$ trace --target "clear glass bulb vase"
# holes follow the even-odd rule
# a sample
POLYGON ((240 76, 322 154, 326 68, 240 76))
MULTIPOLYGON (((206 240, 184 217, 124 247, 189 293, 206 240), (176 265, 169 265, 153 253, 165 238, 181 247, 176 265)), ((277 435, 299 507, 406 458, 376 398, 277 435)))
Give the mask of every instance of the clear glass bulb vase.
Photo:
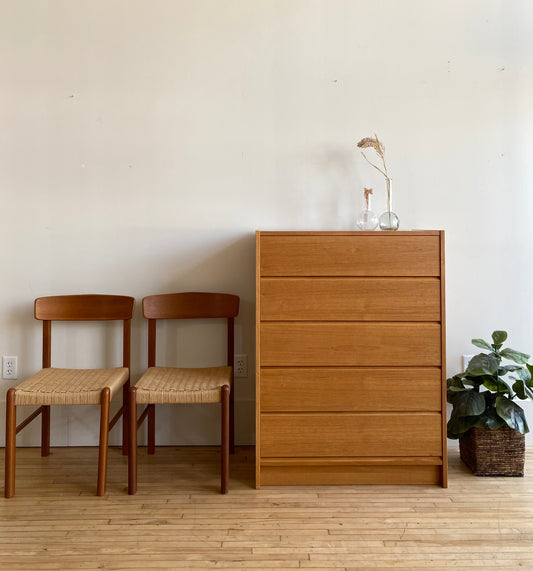
POLYGON ((359 215, 357 219, 357 226, 360 230, 365 231, 372 231, 377 229, 379 223, 378 218, 376 214, 370 210, 363 210, 359 215))
POLYGON ((387 190, 387 211, 382 214, 379 218, 379 224, 380 230, 385 231, 395 231, 399 229, 399 219, 397 215, 392 211, 391 204, 391 179, 386 176, 387 190))

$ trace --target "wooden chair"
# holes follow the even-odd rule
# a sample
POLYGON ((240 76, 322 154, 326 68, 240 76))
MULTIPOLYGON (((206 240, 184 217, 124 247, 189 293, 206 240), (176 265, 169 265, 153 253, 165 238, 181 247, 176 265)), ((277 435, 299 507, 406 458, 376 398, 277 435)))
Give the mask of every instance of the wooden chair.
POLYGON ((42 421, 41 456, 48 456, 50 451, 50 405, 101 405, 97 495, 104 496, 106 483, 108 440, 109 431, 123 415, 123 453, 127 453, 127 401, 129 386, 131 319, 133 315, 135 301, 133 297, 108 295, 66 295, 62 296, 41 297, 35 300, 34 317, 43 321, 43 344, 42 369, 22 383, 8 391, 6 409, 5 498, 13 497, 15 490, 15 466, 16 434, 41 414, 42 421), (87 369, 73 369, 51 368, 51 343, 52 321, 104 321, 123 320, 123 365, 119 368, 87 369), (36 405, 40 407, 17 427, 16 421, 16 408, 20 405, 36 405), (123 405, 110 422, 109 420, 110 401, 121 387, 123 391, 123 405))
POLYGON ((240 297, 229 294, 198 292, 188 292, 148 296, 143 299, 143 316, 148 319, 148 368, 136 385, 130 389, 129 412, 130 420, 128 474, 128 494, 135 494, 137 490, 137 430, 148 416, 148 454, 155 453, 155 404, 214 403, 221 403, 221 493, 225 494, 228 490, 229 468, 229 450, 233 451, 234 441, 233 372, 234 354, 234 318, 238 313, 240 297), (158 319, 195 319, 225 318, 227 322, 227 366, 199 368, 181 368, 156 366, 156 324, 158 319), (137 421, 137 403, 147 405, 137 421))

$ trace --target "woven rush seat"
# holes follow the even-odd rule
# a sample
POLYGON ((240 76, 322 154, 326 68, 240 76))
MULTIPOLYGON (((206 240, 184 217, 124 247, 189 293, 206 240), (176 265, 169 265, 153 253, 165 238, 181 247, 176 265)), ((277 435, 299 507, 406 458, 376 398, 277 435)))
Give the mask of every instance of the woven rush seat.
POLYGON ((15 395, 15 405, 78 405, 101 404, 101 390, 109 386, 111 393, 111 398, 120 390, 129 377, 128 368, 82 369, 45 368, 18 385, 15 395))
POLYGON ((220 367, 195 368, 149 367, 136 385, 137 403, 144 404, 156 402, 162 404, 219 403, 221 398, 220 391, 224 384, 231 388, 232 380, 232 368, 228 366, 218 366, 220 367))

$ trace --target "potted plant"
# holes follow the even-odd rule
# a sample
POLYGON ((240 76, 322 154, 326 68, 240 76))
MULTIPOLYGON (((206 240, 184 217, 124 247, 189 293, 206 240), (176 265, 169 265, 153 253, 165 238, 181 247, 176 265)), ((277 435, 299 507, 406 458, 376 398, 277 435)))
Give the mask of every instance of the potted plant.
POLYGON ((487 351, 474 356, 470 361, 465 371, 447 379, 447 400, 454 406, 447 426, 448 438, 459 439, 461 458, 476 475, 503 475, 522 476, 525 457, 525 433, 529 432, 524 410, 516 403, 514 399, 533 399, 533 367, 527 363, 530 355, 508 348, 502 348, 508 334, 504 331, 493 331, 491 344, 481 339, 473 339, 472 344, 487 351), (504 359, 515 364, 501 364, 504 359))

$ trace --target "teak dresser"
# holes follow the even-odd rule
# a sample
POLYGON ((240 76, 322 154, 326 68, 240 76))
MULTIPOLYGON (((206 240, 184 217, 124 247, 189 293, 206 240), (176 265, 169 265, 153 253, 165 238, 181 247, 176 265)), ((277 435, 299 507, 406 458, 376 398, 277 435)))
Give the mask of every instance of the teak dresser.
POLYGON ((445 370, 444 237, 444 231, 357 232, 258 232, 256 236, 257 367, 256 372, 256 485, 381 484, 447 484, 445 370))

